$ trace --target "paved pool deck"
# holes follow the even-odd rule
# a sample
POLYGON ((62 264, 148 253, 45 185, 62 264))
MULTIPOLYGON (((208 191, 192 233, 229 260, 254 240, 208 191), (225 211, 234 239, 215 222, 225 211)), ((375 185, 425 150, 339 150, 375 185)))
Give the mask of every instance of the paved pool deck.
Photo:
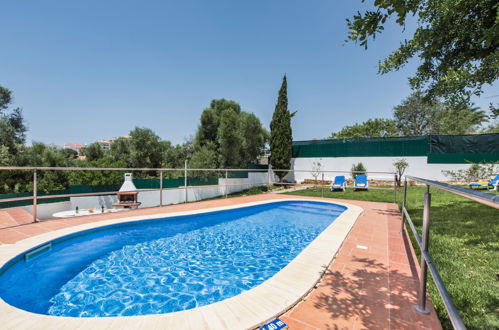
MULTIPOLYGON (((333 261, 318 284, 303 300, 281 316, 291 329, 442 329, 429 298, 427 305, 431 315, 423 315, 412 310, 417 301, 417 290, 419 283, 419 266, 406 232, 400 235, 400 225, 401 217, 396 204, 345 200, 337 199, 337 201, 353 204, 363 208, 364 212, 356 221, 333 261)), ((11 244, 40 234, 84 224, 126 217, 149 215, 197 210, 270 200, 294 198, 294 196, 278 194, 262 194, 256 195, 198 202, 135 210, 119 213, 98 214, 82 217, 50 220, 36 223, 15 225, 0 229, 0 244, 11 244)))

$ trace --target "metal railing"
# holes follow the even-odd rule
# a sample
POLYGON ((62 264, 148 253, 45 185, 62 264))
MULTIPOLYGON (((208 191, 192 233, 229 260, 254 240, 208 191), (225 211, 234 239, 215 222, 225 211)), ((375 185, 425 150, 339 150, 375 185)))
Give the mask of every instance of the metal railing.
POLYGON ((429 243, 429 238, 431 199, 430 187, 432 187, 452 193, 492 207, 499 208, 499 195, 495 195, 487 193, 459 187, 444 183, 412 176, 405 176, 404 185, 404 190, 402 204, 402 210, 401 233, 404 233, 404 224, 406 219, 414 236, 421 253, 420 267, 421 271, 420 280, 420 285, 418 293, 418 304, 414 306, 415 310, 423 314, 430 314, 426 307, 427 273, 429 269, 439 294, 443 302, 452 324, 455 329, 466 329, 449 294, 437 269, 433 262, 428 249, 429 243), (422 237, 418 232, 406 208, 407 186, 407 179, 419 182, 425 184, 427 188, 424 198, 422 237))
MULTIPOLYGON (((0 167, 0 170, 13 171, 33 171, 33 191, 31 196, 27 196, 4 199, 0 199, 0 203, 20 201, 32 200, 32 213, 34 222, 38 221, 37 209, 39 200, 59 198, 82 197, 112 195, 116 195, 117 191, 76 193, 49 195, 40 195, 37 190, 38 182, 38 176, 40 171, 107 171, 150 172, 157 172, 159 179, 159 189, 140 189, 139 192, 154 191, 159 191, 159 197, 158 206, 163 206, 164 198, 164 191, 173 190, 184 190, 185 194, 183 199, 185 203, 189 202, 188 192, 193 190, 207 188, 219 188, 223 187, 223 195, 227 198, 230 187, 259 186, 267 186, 268 190, 276 182, 275 177, 277 172, 298 173, 308 173, 318 181, 321 180, 319 184, 314 184, 315 188, 319 186, 324 197, 324 189, 329 187, 330 185, 325 184, 325 175, 338 174, 350 174, 354 172, 348 171, 305 169, 272 169, 269 165, 268 168, 252 169, 212 169, 188 168, 187 161, 183 168, 93 168, 71 167, 0 167), (212 185, 188 186, 188 173, 195 173, 197 172, 216 172, 221 173, 220 178, 225 179, 224 185, 212 185), (229 173, 235 172, 258 173, 265 173, 266 177, 265 182, 257 182, 237 184, 228 183, 230 178, 229 173), (163 187, 163 178, 165 172, 170 172, 183 173, 184 177, 184 185, 173 188, 167 188, 163 187), (320 175, 321 179, 317 180, 320 175)), ((396 182, 394 172, 366 171, 361 173, 366 173, 370 175, 384 175, 386 179, 390 178, 393 181, 394 201, 396 200, 396 182)), ((300 184, 288 182, 279 182, 279 185, 286 186, 291 185, 300 186, 300 184)), ((369 189, 376 189, 374 186, 369 189)))

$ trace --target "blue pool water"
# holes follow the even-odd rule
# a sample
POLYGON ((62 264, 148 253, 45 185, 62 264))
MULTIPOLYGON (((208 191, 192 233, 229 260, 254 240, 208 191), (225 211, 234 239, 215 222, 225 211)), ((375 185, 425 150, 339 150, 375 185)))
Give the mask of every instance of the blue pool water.
POLYGON ((250 289, 268 279, 285 266, 346 209, 342 206, 317 202, 285 201, 224 211, 115 225, 68 236, 53 242, 51 250, 26 261, 23 254, 0 270, 0 297, 11 305, 31 312, 61 316, 85 317, 139 315, 165 313, 195 308, 228 298, 250 289))

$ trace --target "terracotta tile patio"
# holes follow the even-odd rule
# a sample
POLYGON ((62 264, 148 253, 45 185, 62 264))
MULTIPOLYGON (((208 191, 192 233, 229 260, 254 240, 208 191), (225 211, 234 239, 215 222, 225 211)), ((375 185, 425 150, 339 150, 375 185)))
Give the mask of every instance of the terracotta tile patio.
MULTIPOLYGON (((418 273, 419 267, 414 252, 406 234, 400 235, 400 215, 395 204, 340 200, 363 207, 364 211, 345 240, 342 247, 317 286, 305 299, 281 317, 288 325, 290 329, 441 329, 440 323, 428 298, 428 305, 431 315, 422 315, 412 310, 417 301, 418 273)), ((124 217, 193 210, 273 199, 287 199, 293 196, 274 194, 263 194, 250 196, 214 200, 129 211, 122 213, 103 214, 74 218, 51 220, 29 224, 22 224, 24 218, 9 228, 0 228, 0 244, 10 244, 46 232, 81 224, 124 217)))
POLYGON ((0 228, 6 228, 30 223, 33 221, 33 217, 30 213, 25 210, 21 208, 11 208, 9 209, 4 209, 0 210, 0 228))

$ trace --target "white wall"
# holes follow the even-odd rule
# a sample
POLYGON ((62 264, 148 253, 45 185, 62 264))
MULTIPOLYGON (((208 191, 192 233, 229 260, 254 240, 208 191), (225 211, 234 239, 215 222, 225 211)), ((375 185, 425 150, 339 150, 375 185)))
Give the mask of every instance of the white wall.
MULTIPOLYGON (((435 180, 450 180, 442 174, 441 170, 455 170, 468 168, 471 165, 465 164, 427 164, 427 156, 417 157, 348 157, 314 158, 292 158, 292 168, 296 170, 306 170, 311 172, 301 172, 289 173, 285 179, 291 181, 295 181, 300 183, 305 179, 313 179, 311 170, 314 162, 320 162, 322 165, 320 169, 334 171, 346 171, 350 172, 352 165, 362 161, 368 172, 392 172, 395 170, 393 164, 397 160, 404 158, 409 164, 405 174, 435 180)), ((367 173, 370 179, 389 180, 393 180, 393 176, 386 174, 367 173)), ((325 173, 325 180, 331 180, 337 175, 345 175, 350 178, 349 173, 325 173)))
MULTIPOLYGON (((37 218, 43 220, 53 218, 52 214, 63 211, 70 210, 71 208, 71 203, 68 201, 64 202, 62 202, 42 204, 37 204, 37 218)), ((33 212, 33 208, 32 204, 27 206, 22 206, 22 208, 32 214, 33 212)))
POLYGON ((70 209, 74 210, 77 206, 81 209, 87 209, 89 208, 100 209, 102 205, 106 208, 112 208, 112 204, 117 202, 118 200, 116 195, 105 195, 101 196, 93 196, 75 197, 71 197, 70 200, 71 207, 70 209))

